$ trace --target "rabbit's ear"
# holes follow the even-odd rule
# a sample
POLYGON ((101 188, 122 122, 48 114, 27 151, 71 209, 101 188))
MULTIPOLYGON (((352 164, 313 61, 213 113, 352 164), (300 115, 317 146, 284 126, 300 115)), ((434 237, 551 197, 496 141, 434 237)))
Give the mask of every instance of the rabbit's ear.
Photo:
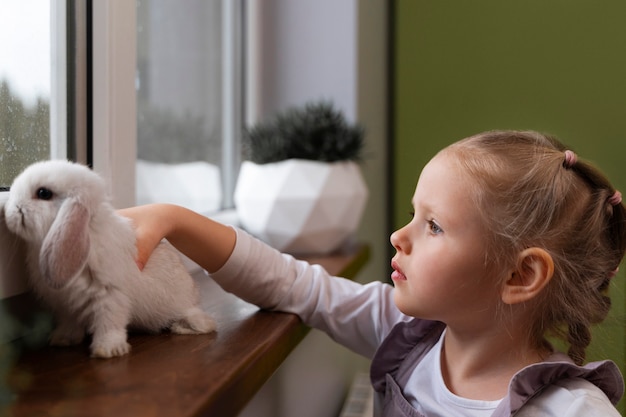
POLYGON ((55 219, 43 242, 40 252, 40 269, 44 279, 53 288, 60 288, 83 269, 87 260, 90 246, 89 233, 89 211, 84 205, 75 199, 69 198, 63 202, 55 219))

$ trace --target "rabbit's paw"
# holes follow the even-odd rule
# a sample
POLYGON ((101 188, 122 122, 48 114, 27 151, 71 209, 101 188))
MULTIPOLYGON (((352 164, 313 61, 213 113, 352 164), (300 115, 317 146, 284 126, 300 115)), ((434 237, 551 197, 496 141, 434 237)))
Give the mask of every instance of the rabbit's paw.
POLYGON ((110 358, 125 355, 129 353, 131 349, 131 345, 126 342, 121 343, 113 345, 91 345, 91 357, 96 358, 110 358))
POLYGON ((125 333, 112 332, 105 335, 94 335, 93 341, 90 348, 92 358, 109 358, 126 355, 131 351, 131 345, 127 342, 125 333))
POLYGON ((214 320, 207 314, 199 308, 195 307, 190 309, 189 309, 185 317, 176 321, 171 325, 170 330, 172 333, 183 334, 202 334, 209 333, 215 330, 217 326, 214 320))

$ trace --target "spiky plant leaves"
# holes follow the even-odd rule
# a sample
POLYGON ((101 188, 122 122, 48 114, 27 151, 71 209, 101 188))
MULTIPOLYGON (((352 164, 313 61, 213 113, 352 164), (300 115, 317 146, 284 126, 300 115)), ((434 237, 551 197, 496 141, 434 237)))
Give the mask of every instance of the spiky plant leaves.
POLYGON ((261 164, 281 161, 288 159, 302 159, 329 162, 350 160, 359 161, 362 152, 364 131, 359 124, 352 125, 347 122, 343 113, 335 109, 331 103, 323 101, 316 103, 308 103, 301 107, 294 107, 278 114, 268 122, 255 125, 244 132, 243 142, 245 156, 254 163, 261 164))

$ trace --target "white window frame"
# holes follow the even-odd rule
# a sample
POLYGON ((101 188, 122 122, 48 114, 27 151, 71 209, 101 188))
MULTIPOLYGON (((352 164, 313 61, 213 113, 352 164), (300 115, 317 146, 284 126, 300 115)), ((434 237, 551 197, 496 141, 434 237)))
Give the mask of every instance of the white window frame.
POLYGON ((132 206, 135 201, 136 122, 136 97, 135 82, 136 60, 136 6, 134 1, 92 1, 92 10, 92 151, 93 168, 108 180, 113 204, 118 208, 132 206))

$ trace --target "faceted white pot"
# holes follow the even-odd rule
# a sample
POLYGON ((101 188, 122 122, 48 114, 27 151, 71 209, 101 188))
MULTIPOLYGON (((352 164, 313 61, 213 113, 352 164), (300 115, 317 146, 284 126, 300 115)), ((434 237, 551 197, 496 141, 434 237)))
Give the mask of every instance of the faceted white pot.
POLYGON ((307 160, 291 159, 275 163, 265 164, 256 164, 246 160, 242 164, 234 195, 234 200, 239 220, 243 228, 252 234, 281 251, 296 254, 325 254, 334 251, 356 232, 364 210, 368 195, 368 191, 359 167, 355 162, 341 162, 327 163, 307 160))
POLYGON ((148 204, 156 202, 177 204, 203 214, 212 213, 220 209, 222 200, 220 171, 217 166, 202 161, 174 164, 159 163, 142 160, 137 160, 136 171, 136 186, 137 194, 136 201, 138 205, 148 204))

